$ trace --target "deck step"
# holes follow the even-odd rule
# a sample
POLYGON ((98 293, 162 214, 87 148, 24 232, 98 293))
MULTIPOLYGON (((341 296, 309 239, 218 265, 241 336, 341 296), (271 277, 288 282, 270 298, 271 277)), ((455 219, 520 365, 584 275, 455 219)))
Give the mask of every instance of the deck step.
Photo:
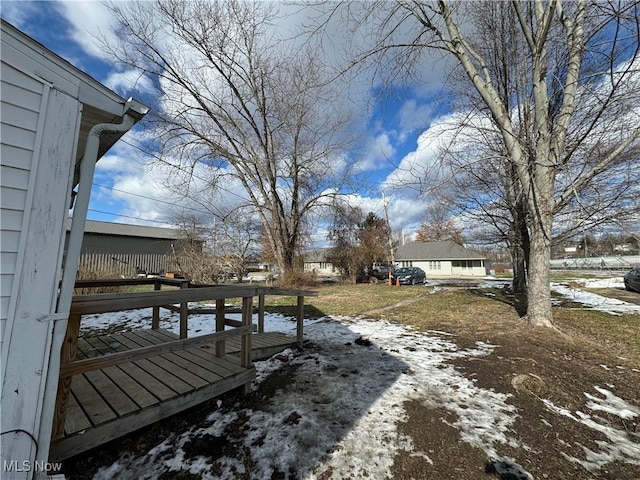
MULTIPOLYGON (((250 382, 255 378, 255 367, 243 368, 240 364, 240 338, 226 339, 225 357, 215 356, 215 342, 117 365, 73 376, 68 410, 66 415, 64 437, 52 441, 50 451, 50 461, 61 461, 98 446, 199 404, 250 382)), ((85 359, 178 340, 178 336, 167 330, 156 329, 80 338, 78 344, 77 359, 85 359)), ((252 354, 254 360, 264 359, 296 344, 298 338, 275 332, 252 334, 252 354)))

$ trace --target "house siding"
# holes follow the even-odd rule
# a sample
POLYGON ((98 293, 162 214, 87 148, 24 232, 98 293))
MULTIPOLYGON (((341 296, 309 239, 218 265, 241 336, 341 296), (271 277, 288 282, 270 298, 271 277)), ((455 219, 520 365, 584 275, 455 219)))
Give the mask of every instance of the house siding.
POLYGON ((18 258, 26 240, 22 234, 31 198, 29 191, 33 178, 31 174, 35 153, 41 137, 42 127, 41 119, 46 113, 45 93, 49 90, 46 83, 35 79, 12 66, 3 58, 0 67, 0 117, 2 121, 0 128, 0 195, 1 199, 0 216, 0 233, 2 240, 0 250, 0 283, 1 287, 0 300, 0 348, 4 351, 2 347, 6 337, 6 326, 11 310, 15 309, 15 302, 11 302, 19 274, 17 270, 18 258))
MULTIPOLYGON (((46 384, 57 375, 60 347, 66 324, 66 315, 56 313, 57 287, 64 243, 64 223, 68 208, 81 107, 76 99, 59 91, 43 80, 38 115, 17 115, 9 118, 2 112, 2 142, 6 146, 2 164, 9 180, 18 180, 16 184, 7 185, 3 172, 2 197, 2 257, 3 295, 10 294, 2 303, 2 348, 3 430, 32 432, 38 443, 38 451, 29 436, 13 434, 2 437, 2 460, 31 458, 46 455, 51 430, 41 423, 40 414, 51 410, 50 397, 56 393, 46 384), (10 398, 5 392, 17 392, 10 398)), ((14 478, 30 478, 29 472, 24 472, 14 478)), ((37 92, 24 91, 23 95, 33 97, 37 92)), ((21 99, 6 99, 5 104, 12 100, 19 104, 21 99)), ((25 73, 25 85, 31 78, 25 73)), ((6 72, 10 67, 5 63, 3 68, 6 72)))

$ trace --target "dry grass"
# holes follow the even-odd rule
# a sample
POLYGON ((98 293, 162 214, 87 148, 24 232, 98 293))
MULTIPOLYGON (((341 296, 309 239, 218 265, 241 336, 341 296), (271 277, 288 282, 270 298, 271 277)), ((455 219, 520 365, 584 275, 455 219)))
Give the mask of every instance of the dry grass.
POLYGON ((342 284, 338 285, 324 286, 316 289, 320 295, 315 298, 311 297, 306 301, 327 315, 361 315, 374 310, 395 304, 399 302, 426 297, 430 289, 421 286, 411 287, 397 287, 384 284, 342 284))
MULTIPOLYGON (((570 305, 554 308, 554 316, 557 330, 528 326, 517 314, 512 305, 512 300, 497 289, 469 289, 459 288, 436 292, 428 287, 390 287, 386 285, 337 285, 318 288, 319 296, 306 298, 309 313, 313 315, 361 315, 366 313, 371 318, 383 318, 413 326, 422 330, 442 330, 472 339, 498 342, 507 337, 513 341, 539 345, 542 349, 565 348, 603 353, 609 355, 613 352, 635 368, 640 367, 640 318, 636 315, 613 315, 570 305), (391 307, 383 311, 373 312, 386 306, 391 307)), ((278 298, 280 305, 294 305, 295 299, 278 298)))
POLYGON ((556 308, 554 312, 554 319, 560 329, 570 335, 578 337, 593 344, 594 348, 601 349, 605 351, 612 352, 617 356, 628 361, 637 368, 640 364, 640 317, 636 315, 613 315, 598 311, 586 309, 566 308, 556 308))

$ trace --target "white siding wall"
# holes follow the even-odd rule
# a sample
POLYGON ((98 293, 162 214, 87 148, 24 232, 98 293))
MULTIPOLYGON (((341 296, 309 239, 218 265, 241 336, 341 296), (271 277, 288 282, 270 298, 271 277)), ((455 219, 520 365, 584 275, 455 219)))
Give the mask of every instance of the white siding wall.
POLYGON ((40 121, 45 88, 44 84, 20 72, 3 61, 0 70, 1 85, 0 94, 0 116, 2 120, 0 134, 0 188, 1 202, 0 225, 1 234, 0 301, 0 339, 5 339, 5 328, 10 310, 15 308, 15 302, 11 303, 12 294, 16 285, 16 267, 18 263, 21 241, 26 241, 21 235, 25 218, 25 211, 31 198, 29 194, 29 187, 32 180, 31 171, 34 153, 42 136, 38 134, 40 121))
MULTIPOLYGON (((64 244, 65 219, 67 215, 80 121, 81 106, 76 98, 60 91, 50 84, 13 66, 3 39, 1 136, 2 253, 2 309, 1 313, 2 357, 2 423, 3 433, 0 450, 3 461, 47 460, 59 365, 59 353, 66 326, 66 315, 56 313, 58 282, 64 244)), ((34 473, 24 470, 11 477, 17 480, 31 478, 34 473)))
POLYGON ((332 275, 336 273, 335 267, 329 262, 304 262, 304 272, 314 272, 321 275, 332 275))
POLYGON ((441 261, 412 261, 412 266, 421 268, 426 272, 427 277, 450 276, 485 276, 486 274, 484 264, 484 260, 463 260, 459 261, 443 260, 441 261))
POLYGON ((451 261, 443 260, 439 260, 435 261, 414 261, 412 265, 421 268, 426 272, 428 278, 432 276, 436 277, 439 276, 449 276, 452 274, 451 267, 451 261))

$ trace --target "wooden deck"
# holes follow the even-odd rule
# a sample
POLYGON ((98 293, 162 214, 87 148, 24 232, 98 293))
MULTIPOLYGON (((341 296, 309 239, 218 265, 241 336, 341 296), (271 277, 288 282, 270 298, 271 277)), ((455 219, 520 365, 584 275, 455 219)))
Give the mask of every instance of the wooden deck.
MULTIPOLYGON (((67 400, 63 437, 52 441, 50 455, 51 461, 59 461, 78 454, 215 397, 234 388, 245 385, 256 377, 253 365, 247 368, 241 366, 241 337, 225 339, 224 355, 216 356, 216 342, 199 344, 172 351, 73 375, 71 379, 71 394, 67 400)), ((168 343, 175 343, 180 337, 164 329, 151 329, 94 337, 82 337, 77 340, 76 359, 81 361, 168 343)), ((297 337, 273 332, 251 334, 252 359, 263 359, 298 343, 297 337)))

